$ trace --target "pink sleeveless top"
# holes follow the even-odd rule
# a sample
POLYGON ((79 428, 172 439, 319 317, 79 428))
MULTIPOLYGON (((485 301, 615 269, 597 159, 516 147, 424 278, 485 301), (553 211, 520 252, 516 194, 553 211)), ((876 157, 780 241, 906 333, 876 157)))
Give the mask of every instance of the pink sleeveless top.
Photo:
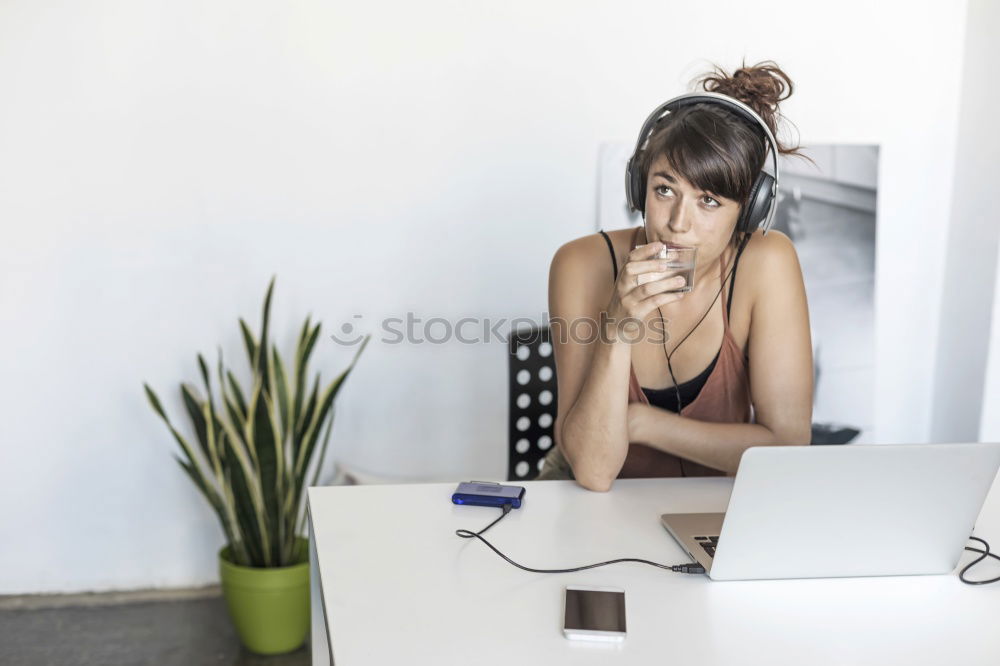
MULTIPOLYGON (((723 289, 721 294, 724 329, 722 344, 715 366, 695 399, 680 410, 682 416, 703 421, 723 423, 751 423, 752 412, 747 361, 731 334, 727 310, 726 295, 727 290, 723 289)), ((628 453, 618 478, 640 478, 694 476, 725 476, 725 472, 693 462, 642 444, 630 444, 628 453)), ((632 367, 630 366, 628 401, 649 404, 632 367)), ((725 263, 720 263, 720 280, 725 280, 728 258, 725 263)), ((640 227, 632 236, 631 250, 635 248, 640 227)))

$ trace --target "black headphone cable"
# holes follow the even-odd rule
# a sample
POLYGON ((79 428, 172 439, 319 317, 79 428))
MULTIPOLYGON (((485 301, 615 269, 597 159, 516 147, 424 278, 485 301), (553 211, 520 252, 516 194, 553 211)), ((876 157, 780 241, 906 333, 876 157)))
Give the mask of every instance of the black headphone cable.
POLYGON ((677 402, 677 411, 679 415, 683 406, 678 384, 672 368, 671 357, 697 328, 712 310, 726 284, 732 277, 740 257, 752 234, 744 231, 744 236, 741 241, 729 273, 720 286, 720 288, 709 307, 695 325, 674 348, 672 352, 668 352, 666 344, 668 337, 666 333, 666 325, 660 305, 656 307, 660 317, 660 327, 664 335, 662 347, 667 361, 668 370, 672 380, 677 402))

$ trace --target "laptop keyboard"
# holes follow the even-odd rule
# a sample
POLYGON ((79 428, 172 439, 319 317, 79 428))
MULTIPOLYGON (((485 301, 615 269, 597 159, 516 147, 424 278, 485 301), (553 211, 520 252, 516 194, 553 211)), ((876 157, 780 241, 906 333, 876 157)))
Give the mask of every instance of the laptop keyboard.
POLYGON ((699 543, 709 556, 714 558, 714 556, 718 543, 718 536, 697 536, 693 538, 699 543))

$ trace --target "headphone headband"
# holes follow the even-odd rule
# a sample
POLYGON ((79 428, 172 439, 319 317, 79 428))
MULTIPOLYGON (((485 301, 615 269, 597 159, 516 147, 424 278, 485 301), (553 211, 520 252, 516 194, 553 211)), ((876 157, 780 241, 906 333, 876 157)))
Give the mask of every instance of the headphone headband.
POLYGON ((749 220, 763 212, 757 208, 763 208, 766 203, 766 214, 759 226, 767 233, 773 221, 776 206, 779 174, 777 157, 778 145, 770 129, 760 116, 746 104, 729 96, 712 92, 697 92, 680 95, 662 104, 648 116, 641 129, 634 151, 627 164, 626 171, 626 192, 629 211, 644 210, 644 201, 636 201, 639 193, 645 190, 644 185, 637 182, 641 175, 634 171, 636 158, 651 134, 664 117, 684 107, 700 103, 721 104, 747 121, 761 129, 769 145, 773 168, 773 177, 762 170, 755 182, 740 220, 749 220))

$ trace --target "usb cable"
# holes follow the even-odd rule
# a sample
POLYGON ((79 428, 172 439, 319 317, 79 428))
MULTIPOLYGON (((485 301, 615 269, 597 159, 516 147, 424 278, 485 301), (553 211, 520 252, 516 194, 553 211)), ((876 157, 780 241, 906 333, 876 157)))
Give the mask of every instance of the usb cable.
POLYGON ((567 569, 538 569, 524 566, 512 560, 494 546, 481 535, 498 522, 510 512, 512 505, 508 503, 502 507, 503 513, 494 521, 478 532, 474 532, 462 529, 456 530, 456 535, 462 538, 477 538, 498 555, 512 565, 526 571, 536 573, 566 573, 580 571, 618 563, 633 562, 646 564, 679 573, 698 574, 705 574, 705 568, 697 563, 691 563, 679 565, 667 565, 636 558, 623 558, 567 569))
POLYGON ((983 544, 985 550, 965 546, 965 550, 981 554, 980 556, 961 569, 959 576, 961 582, 971 585, 982 585, 994 583, 1000 581, 1000 577, 978 581, 974 580, 970 580, 965 577, 965 573, 971 568, 988 557, 1000 561, 1000 557, 990 551, 989 545, 985 540, 971 535, 968 540, 973 540, 983 544))
MULTIPOLYGON (((477 538, 494 552, 513 566, 526 571, 536 573, 567 573, 585 570, 618 563, 632 562, 646 564, 679 573, 694 574, 705 574, 705 568, 697 563, 691 563, 676 565, 667 565, 637 558, 622 558, 573 568, 561 569, 538 569, 522 565, 512 560, 489 542, 482 535, 506 516, 512 510, 512 505, 508 503, 502 506, 502 514, 479 532, 474 532, 462 529, 456 530, 456 535, 462 538, 477 538)), ((987 558, 1000 561, 1000 556, 991 552, 987 541, 971 535, 969 539, 981 543, 985 550, 966 546, 965 550, 981 554, 980 556, 961 569, 959 575, 961 582, 971 585, 982 585, 994 583, 1000 581, 1000 577, 982 580, 969 580, 964 575, 974 566, 987 558)))

